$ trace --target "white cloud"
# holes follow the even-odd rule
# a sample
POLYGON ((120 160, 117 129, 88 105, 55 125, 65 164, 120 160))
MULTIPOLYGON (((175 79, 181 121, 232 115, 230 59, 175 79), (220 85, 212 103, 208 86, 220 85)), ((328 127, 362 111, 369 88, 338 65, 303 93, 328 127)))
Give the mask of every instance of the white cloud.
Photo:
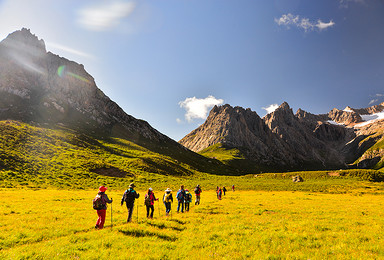
POLYGON ((180 107, 185 109, 186 111, 185 118, 188 122, 192 122, 195 119, 206 119, 208 113, 211 108, 216 105, 221 105, 225 101, 221 99, 217 99, 211 95, 206 98, 202 99, 199 99, 195 97, 190 98, 186 98, 184 101, 180 101, 179 103, 180 107))
POLYGON ((278 104, 272 104, 267 107, 263 107, 261 108, 267 111, 267 114, 274 112, 279 106, 278 104))
POLYGON ((94 31, 103 31, 107 30, 116 26, 120 23, 123 18, 127 17, 134 11, 136 4, 133 2, 114 1, 107 4, 100 5, 96 6, 91 6, 83 9, 79 11, 78 23, 85 28, 94 31))
POLYGON ((319 22, 315 25, 319 30, 323 30, 329 28, 327 27, 331 27, 335 25, 335 23, 331 20, 330 22, 326 23, 325 23, 320 20, 317 21, 319 22))
POLYGON ((372 100, 367 104, 370 105, 374 103, 378 102, 378 99, 374 99, 372 100))
POLYGON ((319 31, 326 29, 335 25, 335 24, 332 20, 327 23, 323 22, 320 20, 316 21, 318 22, 312 22, 307 18, 302 18, 301 19, 299 15, 294 15, 290 13, 282 15, 280 18, 277 18, 274 19, 276 23, 280 26, 284 26, 288 28, 290 28, 290 26, 292 26, 303 29, 307 32, 312 31, 317 28, 319 31))

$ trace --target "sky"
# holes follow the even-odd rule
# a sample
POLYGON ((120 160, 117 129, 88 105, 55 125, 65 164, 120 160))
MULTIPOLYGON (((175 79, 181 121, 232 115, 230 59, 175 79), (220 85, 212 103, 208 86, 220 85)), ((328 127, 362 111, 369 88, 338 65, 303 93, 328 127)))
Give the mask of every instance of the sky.
POLYGON ((81 64, 94 78, 97 86, 128 114, 148 122, 159 131, 177 141, 202 124, 213 106, 227 104, 249 108, 262 117, 271 112, 284 102, 289 104, 294 113, 300 108, 314 114, 325 114, 334 108, 343 109, 347 106, 361 108, 379 104, 384 101, 384 0, 168 0, 81 0, 0 0, 0 40, 6 38, 9 33, 22 28, 27 28, 46 43, 47 50, 81 64))

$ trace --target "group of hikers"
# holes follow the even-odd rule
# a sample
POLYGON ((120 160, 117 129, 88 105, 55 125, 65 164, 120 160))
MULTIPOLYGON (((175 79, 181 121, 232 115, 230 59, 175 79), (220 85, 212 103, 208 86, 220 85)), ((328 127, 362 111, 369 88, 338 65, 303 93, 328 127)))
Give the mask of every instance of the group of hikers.
MULTIPOLYGON (((96 229, 102 229, 104 226, 106 215, 107 204, 113 203, 112 197, 110 200, 106 193, 107 188, 105 186, 101 186, 96 196, 93 200, 93 208, 97 211, 98 219, 95 226, 96 229)), ((128 223, 132 221, 132 216, 134 205, 135 200, 139 198, 140 194, 135 191, 135 184, 131 183, 128 188, 124 193, 121 200, 121 207, 125 202, 128 212, 128 216, 127 221, 128 223)), ((186 188, 185 190, 182 184, 176 194, 177 206, 177 212, 182 212, 180 213, 188 212, 190 208, 190 204, 192 201, 192 195, 186 188)), ((144 198, 144 203, 146 207, 146 217, 153 219, 155 201, 160 200, 154 196, 153 188, 149 188, 144 198)), ((165 191, 162 199, 165 206, 165 212, 167 217, 171 212, 171 203, 173 203, 173 197, 171 189, 167 188, 165 191)), ((200 205, 200 196, 202 191, 200 185, 197 185, 194 190, 195 196, 195 205, 200 205)))

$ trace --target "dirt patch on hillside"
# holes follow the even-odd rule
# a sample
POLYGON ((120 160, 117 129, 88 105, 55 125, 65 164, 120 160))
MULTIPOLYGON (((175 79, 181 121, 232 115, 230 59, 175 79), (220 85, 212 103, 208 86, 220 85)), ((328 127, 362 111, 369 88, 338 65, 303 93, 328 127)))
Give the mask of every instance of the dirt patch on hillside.
POLYGON ((116 177, 123 178, 127 176, 131 177, 135 177, 135 175, 131 173, 126 172, 114 167, 110 167, 112 168, 100 168, 92 170, 92 172, 96 173, 100 175, 111 177, 116 177))

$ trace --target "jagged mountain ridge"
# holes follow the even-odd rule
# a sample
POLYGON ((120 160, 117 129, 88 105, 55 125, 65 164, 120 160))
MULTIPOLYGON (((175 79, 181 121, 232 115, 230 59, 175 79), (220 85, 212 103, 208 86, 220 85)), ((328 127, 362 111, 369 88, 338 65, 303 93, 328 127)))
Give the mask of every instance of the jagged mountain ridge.
POLYGON ((384 110, 384 103, 379 105, 364 109, 352 109, 348 107, 343 110, 333 109, 327 114, 315 115, 300 109, 295 114, 285 101, 273 112, 261 118, 253 111, 239 107, 233 107, 229 105, 216 106, 211 110, 206 122, 179 141, 183 145, 196 152, 200 152, 215 144, 219 143, 230 149, 236 148, 242 151, 246 158, 259 165, 278 170, 346 168, 358 160, 358 167, 372 167, 381 161, 381 152, 370 153, 370 156, 365 154, 367 150, 383 138, 382 130, 384 123, 380 121, 366 126, 360 124, 364 121, 361 115, 373 114, 384 110))

